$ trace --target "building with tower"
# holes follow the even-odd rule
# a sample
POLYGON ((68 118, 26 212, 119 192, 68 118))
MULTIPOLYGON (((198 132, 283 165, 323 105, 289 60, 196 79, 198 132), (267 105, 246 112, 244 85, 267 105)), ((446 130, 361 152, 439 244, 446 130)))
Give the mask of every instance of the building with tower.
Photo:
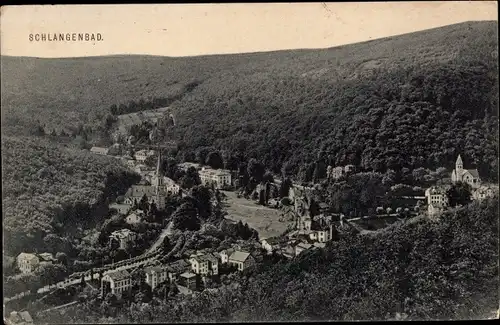
POLYGON ((145 195, 149 203, 155 203, 158 209, 165 209, 165 201, 167 194, 167 187, 165 184, 165 178, 161 169, 161 153, 159 153, 158 156, 156 171, 151 180, 151 184, 143 184, 135 185, 131 186, 125 195, 125 204, 129 204, 132 205, 136 203, 140 202, 145 195))
POLYGON ((464 169, 464 165, 461 156, 459 155, 456 161, 455 168, 452 172, 451 179, 453 183, 462 182, 469 184, 473 189, 480 188, 481 182, 478 171, 477 169, 464 169))

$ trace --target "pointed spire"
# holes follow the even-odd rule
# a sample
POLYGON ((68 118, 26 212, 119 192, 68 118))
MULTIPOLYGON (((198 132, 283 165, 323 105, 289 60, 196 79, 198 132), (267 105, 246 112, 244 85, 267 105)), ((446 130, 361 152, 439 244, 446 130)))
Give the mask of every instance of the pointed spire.
POLYGON ((161 152, 162 151, 158 150, 158 155, 157 164, 156 173, 157 177, 159 177, 161 173, 161 152))
POLYGON ((459 164, 463 164, 463 162, 460 154, 459 153, 456 163, 459 164))

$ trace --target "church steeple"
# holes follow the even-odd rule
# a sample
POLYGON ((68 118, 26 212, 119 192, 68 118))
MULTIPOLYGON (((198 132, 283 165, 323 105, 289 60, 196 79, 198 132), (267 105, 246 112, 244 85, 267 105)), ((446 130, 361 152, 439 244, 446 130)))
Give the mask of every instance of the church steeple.
POLYGON ((156 189, 157 195, 161 186, 163 186, 163 174, 161 166, 161 152, 162 151, 158 150, 158 155, 156 172, 155 176, 156 180, 156 189))
POLYGON ((456 161, 456 168, 455 168, 457 172, 463 169, 463 164, 462 159, 460 155, 458 155, 458 157, 456 161))

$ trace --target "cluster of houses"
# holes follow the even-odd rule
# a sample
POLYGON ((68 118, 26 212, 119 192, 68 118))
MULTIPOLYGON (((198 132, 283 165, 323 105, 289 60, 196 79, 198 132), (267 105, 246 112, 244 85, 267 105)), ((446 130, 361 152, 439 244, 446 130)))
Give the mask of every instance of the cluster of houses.
MULTIPOLYGON (((251 254, 247 252, 235 249, 227 249, 218 253, 202 252, 197 252, 193 254, 187 259, 182 259, 166 264, 150 266, 144 268, 145 281, 153 290, 163 283, 174 284, 184 288, 188 293, 200 289, 201 283, 205 283, 207 279, 220 276, 220 266, 230 266, 239 271, 243 271, 256 263, 256 258, 251 254)), ((103 296, 109 293, 118 295, 128 290, 130 290, 133 284, 134 274, 125 270, 119 270, 101 277, 101 292, 103 296)))
MULTIPOLYGON (((477 169, 465 169, 461 156, 459 155, 456 161, 454 169, 451 174, 451 183, 463 182, 469 184, 472 190, 472 199, 478 201, 484 200, 489 197, 493 197, 498 191, 498 186, 490 184, 484 184, 482 183, 477 169)), ((427 211, 430 216, 434 216, 441 213, 449 207, 447 192, 452 185, 436 185, 429 188, 425 191, 425 195, 427 202, 427 211)))
POLYGON ((313 218, 309 215, 299 216, 294 230, 285 236, 273 237, 261 240, 261 245, 269 254, 276 253, 288 258, 292 258, 300 254, 305 251, 321 248, 324 248, 327 242, 333 240, 337 230, 332 217, 332 216, 321 214, 313 218))
POLYGON ((28 274, 33 272, 37 268, 42 265, 47 264, 51 264, 57 262, 57 259, 50 253, 38 253, 40 254, 32 253, 20 253, 17 257, 16 262, 17 266, 21 273, 28 274))
POLYGON ((115 209, 121 214, 127 214, 135 204, 141 201, 143 197, 147 198, 149 204, 155 203, 158 209, 164 209, 166 197, 170 195, 178 195, 182 193, 180 186, 171 179, 163 175, 161 167, 161 154, 158 154, 156 169, 152 169, 142 164, 135 164, 136 161, 143 162, 149 157, 156 154, 151 150, 141 150, 136 153, 136 160, 131 160, 134 164, 134 170, 141 175, 142 179, 140 183, 130 187, 124 196, 123 202, 112 203, 109 207, 115 209))
POLYGON ((18 312, 16 311, 12 311, 9 316, 4 318, 4 320, 5 324, 10 325, 22 325, 33 324, 33 320, 29 312, 27 311, 22 311, 18 312))
POLYGON ((353 165, 340 166, 334 167, 329 165, 327 168, 327 178, 330 179, 338 179, 355 171, 355 166, 353 165))
POLYGON ((190 168, 194 168, 198 173, 202 184, 208 186, 213 186, 217 189, 229 189, 233 187, 232 175, 231 171, 223 169, 215 169, 195 163, 185 162, 177 165, 180 170, 186 171, 190 168))

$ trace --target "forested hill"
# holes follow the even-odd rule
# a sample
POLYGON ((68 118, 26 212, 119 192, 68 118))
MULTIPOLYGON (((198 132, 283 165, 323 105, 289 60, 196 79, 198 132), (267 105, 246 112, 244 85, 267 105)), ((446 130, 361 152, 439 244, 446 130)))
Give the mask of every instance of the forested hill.
POLYGON ((497 169, 497 107, 498 103, 497 22, 468 22, 420 32, 322 50, 303 50, 233 55, 225 55, 178 58, 142 56, 118 56, 66 59, 2 58, 2 119, 7 131, 22 132, 25 127, 32 127, 31 118, 36 115, 49 128, 69 127, 82 123, 90 125, 106 116, 111 105, 127 104, 131 100, 178 97, 171 105, 176 115, 176 131, 169 136, 180 140, 182 156, 203 146, 212 146, 235 155, 240 151, 245 156, 258 158, 277 172, 286 163, 291 171, 303 175, 316 166, 354 164, 369 170, 451 166, 459 152, 467 160, 466 165, 478 167, 481 175, 495 177, 497 169), (177 96, 187 85, 194 85, 185 96, 177 96))
MULTIPOLYGON (((96 210, 102 207, 107 208, 106 199, 111 199, 118 194, 123 194, 132 183, 139 181, 140 177, 127 171, 117 159, 92 154, 87 151, 65 148, 40 137, 12 137, 2 136, 2 205, 4 245, 4 254, 14 256, 20 253, 33 251, 46 252, 51 238, 70 247, 83 230, 91 226, 103 216, 96 210)), ((60 249, 67 254, 70 249, 60 249)))

